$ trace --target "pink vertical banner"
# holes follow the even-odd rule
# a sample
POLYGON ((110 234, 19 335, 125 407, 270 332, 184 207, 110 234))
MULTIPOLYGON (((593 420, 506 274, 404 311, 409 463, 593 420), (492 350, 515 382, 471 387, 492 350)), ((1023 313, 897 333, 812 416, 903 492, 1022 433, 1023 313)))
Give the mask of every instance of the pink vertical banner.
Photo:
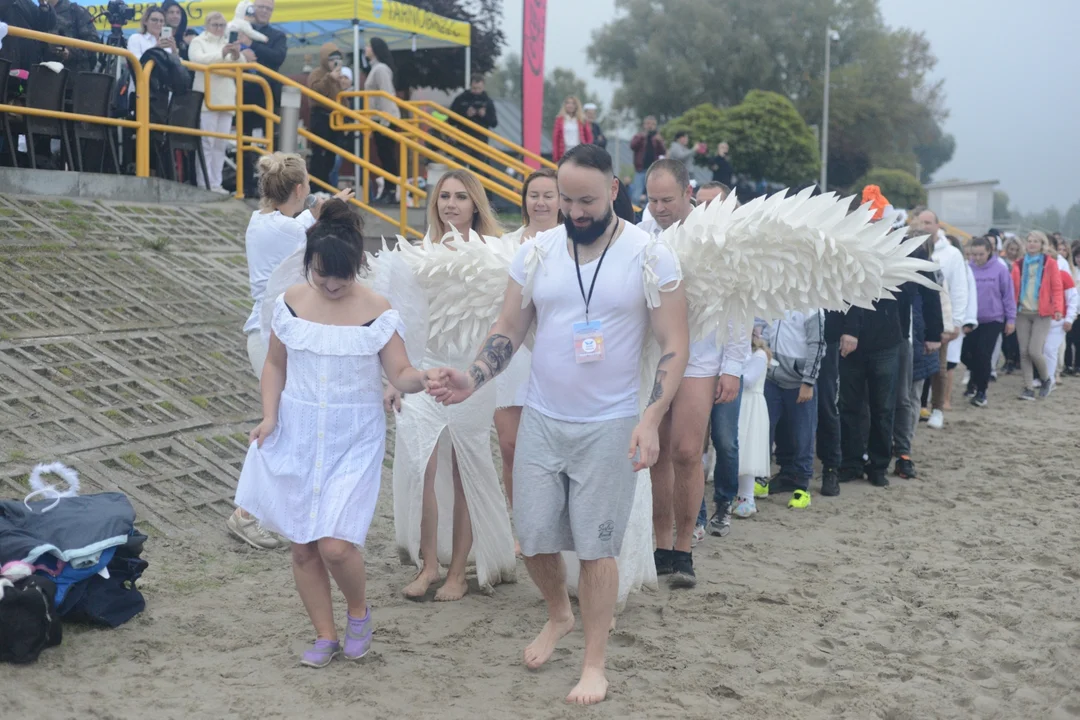
MULTIPOLYGON (((538 155, 541 153, 541 141, 543 121, 544 81, 544 54, 547 0, 524 0, 523 28, 522 97, 522 144, 524 148, 538 155)), ((526 159, 526 163, 532 167, 539 168, 540 164, 532 159, 526 159)))

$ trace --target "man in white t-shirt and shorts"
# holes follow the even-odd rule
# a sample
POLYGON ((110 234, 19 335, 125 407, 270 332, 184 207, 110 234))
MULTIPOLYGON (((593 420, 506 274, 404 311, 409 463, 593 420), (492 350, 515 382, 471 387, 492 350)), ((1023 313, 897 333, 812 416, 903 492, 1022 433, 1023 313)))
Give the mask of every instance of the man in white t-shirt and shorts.
POLYGON ((464 373, 449 369, 428 391, 446 405, 461 402, 507 367, 535 319, 536 327, 530 382, 518 436, 515 464, 515 523, 528 572, 543 594, 548 608, 548 622, 524 652, 524 663, 533 670, 541 666, 574 625, 561 551, 575 551, 580 561, 579 599, 586 640, 581 680, 565 699, 574 704, 594 704, 606 698, 605 653, 619 585, 617 562, 634 497, 635 473, 654 464, 659 453, 659 427, 683 376, 689 352, 686 301, 675 256, 646 233, 614 216, 613 204, 618 188, 608 153, 592 144, 572 148, 559 163, 558 186, 565 224, 525 242, 513 261, 503 309, 475 363, 464 373), (639 417, 638 389, 643 342, 651 330, 662 350, 647 408, 639 417), (645 265, 657 282, 647 293, 645 265), (660 303, 650 308, 649 296, 662 296, 660 303), (531 301, 523 308, 523 296, 531 291, 531 301))

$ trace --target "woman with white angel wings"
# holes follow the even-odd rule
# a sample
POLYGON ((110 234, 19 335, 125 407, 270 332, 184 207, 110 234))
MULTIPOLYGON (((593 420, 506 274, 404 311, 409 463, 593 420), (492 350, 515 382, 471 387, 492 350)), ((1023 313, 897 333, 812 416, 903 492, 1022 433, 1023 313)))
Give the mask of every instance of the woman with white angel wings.
MULTIPOLYGON (((494 385, 458 407, 444 407, 425 394, 409 395, 400 399, 391 391, 387 402, 398 410, 393 476, 395 530, 399 552, 420 568, 415 578, 404 590, 405 596, 419 600, 440 578, 440 563, 449 563, 446 579, 434 598, 440 601, 458 600, 467 593, 466 566, 471 553, 475 560, 478 582, 486 591, 499 582, 512 581, 516 563, 511 525, 491 453, 490 432, 496 405, 496 389, 494 385)), ((423 275, 411 261, 434 248, 454 257, 459 249, 498 241, 502 233, 479 182, 469 171, 457 170, 445 173, 431 192, 428 213, 429 232, 420 246, 414 247, 399 239, 399 254, 422 285, 423 275)), ((417 368, 452 367, 466 369, 474 357, 480 340, 471 345, 455 342, 454 334, 443 332, 446 314, 471 297, 468 283, 433 287, 426 284, 429 334, 424 356, 417 368)))
MULTIPOLYGON (((850 198, 838 198, 833 192, 812 197, 812 188, 790 197, 784 192, 739 206, 734 192, 725 201, 699 206, 685 222, 670 227, 657 241, 671 246, 680 261, 689 309, 692 342, 716 333, 718 343, 725 340, 729 326, 751 328, 755 317, 770 320, 782 317, 787 309, 830 309, 844 311, 851 306, 869 307, 908 281, 929 283, 919 272, 935 269, 935 264, 907 257, 922 239, 903 240, 904 233, 871 221, 872 213, 865 207, 849 213, 850 198)), ((456 304, 462 312, 448 313, 438 320, 443 335, 458 335, 457 346, 478 347, 499 314, 508 266, 517 245, 490 242, 470 245, 466 253, 447 253, 420 261, 424 271, 415 272, 425 285, 468 287, 468 299, 456 304)), ((652 556, 651 508, 638 514, 637 497, 619 560, 619 604, 624 603, 629 592, 656 579, 652 556)), ((643 398, 648 396, 657 362, 655 342, 650 339, 642 363, 643 398)), ((542 268, 542 257, 527 260, 529 274, 542 268)), ((525 284, 525 302, 530 302, 529 285, 525 284)))
MULTIPOLYGON (((493 417, 499 442, 502 465, 502 476, 508 501, 513 505, 513 484, 512 475, 516 440, 529 379, 531 350, 523 347, 516 353, 509 367, 496 378, 497 408, 493 417)), ((531 173, 522 186, 521 201, 523 225, 503 238, 519 245, 527 240, 556 227, 560 221, 558 194, 555 170, 544 168, 531 173)))

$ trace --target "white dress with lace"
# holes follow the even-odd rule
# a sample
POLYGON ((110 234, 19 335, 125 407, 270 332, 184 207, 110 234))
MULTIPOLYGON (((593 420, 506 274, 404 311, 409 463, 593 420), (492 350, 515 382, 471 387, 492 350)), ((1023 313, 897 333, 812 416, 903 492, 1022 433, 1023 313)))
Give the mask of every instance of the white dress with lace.
MULTIPOLYGON (((396 434, 393 473, 395 535, 401 559, 421 567, 420 536, 425 468, 433 452, 438 452, 435 485, 438 509, 438 561, 445 565, 451 561, 454 499, 451 450, 456 454, 472 527, 473 543, 470 558, 474 561, 479 585, 489 593, 495 584, 514 581, 516 561, 513 536, 505 497, 493 462, 491 432, 496 401, 496 385, 488 384, 463 403, 444 407, 425 393, 404 395, 400 413, 396 415, 396 434)), ((450 366, 464 371, 472 364, 478 348, 462 353, 451 353, 441 347, 434 337, 429 339, 423 361, 416 367, 426 369, 450 366)), ((438 303, 439 298, 431 297, 429 303, 438 303)), ((479 236, 473 233, 471 239, 479 241, 479 236)))
POLYGON ((275 300, 272 329, 287 350, 287 379, 280 401, 277 427, 260 448, 254 443, 250 446, 238 484, 235 503, 255 516, 264 526, 295 543, 307 543, 323 538, 336 538, 363 546, 374 513, 380 486, 386 435, 380 351, 396 332, 404 338, 404 328, 395 309, 384 312, 368 326, 328 326, 293 317, 282 296, 275 300))

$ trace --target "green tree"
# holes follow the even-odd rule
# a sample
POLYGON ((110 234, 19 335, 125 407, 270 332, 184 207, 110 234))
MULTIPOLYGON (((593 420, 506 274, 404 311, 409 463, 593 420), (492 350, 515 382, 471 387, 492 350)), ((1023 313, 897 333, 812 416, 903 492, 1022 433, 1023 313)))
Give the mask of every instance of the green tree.
MULTIPOLYGON (((599 99, 588 87, 586 82, 569 69, 557 67, 549 72, 544 81, 543 127, 545 134, 551 135, 555 118, 560 111, 566 96, 576 96, 582 104, 592 102, 598 106, 598 116, 602 114, 603 106, 599 99)), ((519 55, 510 52, 487 78, 487 91, 493 97, 520 103, 522 98, 522 61, 519 55)))
POLYGON ((1061 232, 1067 237, 1074 239, 1080 238, 1080 201, 1072 205, 1067 211, 1062 223, 1061 232))
POLYGON ((829 177, 833 184, 846 188, 872 167, 893 166, 913 172, 918 161, 924 180, 950 159, 956 143, 940 129, 945 117, 942 86, 927 79, 936 61, 924 36, 907 30, 889 30, 881 18, 877 0, 664 0, 616 0, 617 17, 595 33, 587 53, 602 75, 622 82, 614 100, 614 110, 628 110, 639 117, 652 113, 666 121, 704 103, 729 108, 755 89, 777 92, 791 99, 808 123, 819 124, 822 113, 825 28, 837 29, 841 39, 832 45, 829 177))
MULTIPOLYGON (((503 0, 402 0, 405 4, 415 6, 441 16, 471 23, 471 63, 473 72, 487 73, 493 69, 506 43, 506 38, 500 26, 503 0)), ((414 51, 408 50, 395 51, 393 55, 396 66, 395 82, 398 90, 422 87, 450 90, 461 88, 465 82, 463 66, 465 61, 465 48, 414 51)))
POLYGON ((927 193, 922 184, 910 173, 902 170, 883 168, 875 168, 858 180, 852 187, 853 192, 861 196, 863 188, 869 185, 877 185, 887 200, 897 209, 910 209, 920 205, 925 205, 927 201, 927 193))
POLYGON ((995 190, 993 201, 993 220, 996 222, 1007 222, 1011 221, 1013 217, 1013 213, 1010 207, 1010 200, 1009 196, 1005 191, 995 190))
POLYGON ((711 151, 721 140, 730 144, 730 160, 738 174, 757 180, 763 179, 794 186, 802 185, 814 179, 821 169, 814 135, 788 99, 776 93, 754 90, 741 103, 725 111, 708 104, 696 107, 664 126, 662 134, 670 141, 679 130, 689 131, 692 142, 705 142, 711 151))

